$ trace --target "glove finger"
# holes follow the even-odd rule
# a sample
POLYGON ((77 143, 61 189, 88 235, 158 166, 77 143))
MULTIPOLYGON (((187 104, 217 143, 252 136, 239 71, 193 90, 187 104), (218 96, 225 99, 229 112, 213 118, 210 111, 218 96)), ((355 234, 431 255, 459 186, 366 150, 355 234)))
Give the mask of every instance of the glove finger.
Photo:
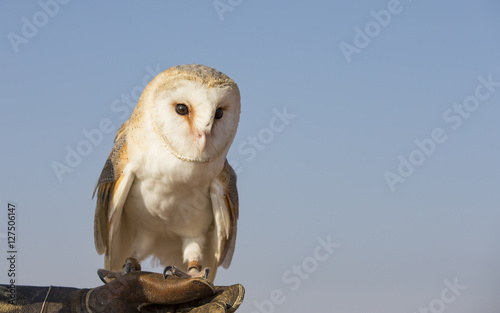
POLYGON ((214 312, 234 312, 238 309, 241 304, 243 300, 245 291, 242 285, 236 283, 236 285, 220 287, 216 287, 215 295, 199 300, 193 301, 188 303, 176 305, 176 312, 188 313, 197 312, 213 312, 210 309, 214 312), (205 310, 206 311, 196 311, 197 308, 205 310), (216 309, 220 310, 222 307, 223 311, 215 311, 216 309))
POLYGON ((243 301, 245 293, 244 287, 240 283, 235 285, 222 287, 216 287, 216 295, 212 301, 220 302, 225 304, 227 308, 227 312, 235 312, 239 307, 243 301))

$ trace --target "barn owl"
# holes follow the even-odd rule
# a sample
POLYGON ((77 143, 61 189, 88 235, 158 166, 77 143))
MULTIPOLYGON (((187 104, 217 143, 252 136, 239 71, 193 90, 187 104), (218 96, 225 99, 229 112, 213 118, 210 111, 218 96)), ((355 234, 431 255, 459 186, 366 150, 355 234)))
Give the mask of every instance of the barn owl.
POLYGON ((94 192, 97 196, 94 226, 95 244, 97 252, 105 255, 105 269, 112 271, 120 271, 126 260, 134 259, 139 262, 152 255, 175 273, 192 277, 207 276, 210 268, 209 280, 213 282, 218 266, 226 268, 230 265, 235 245, 238 214, 238 198, 235 173, 225 158, 236 133, 240 112, 240 94, 237 84, 225 74, 204 65, 180 65, 168 69, 156 76, 145 88, 130 118, 118 129, 113 147, 100 176, 94 192))

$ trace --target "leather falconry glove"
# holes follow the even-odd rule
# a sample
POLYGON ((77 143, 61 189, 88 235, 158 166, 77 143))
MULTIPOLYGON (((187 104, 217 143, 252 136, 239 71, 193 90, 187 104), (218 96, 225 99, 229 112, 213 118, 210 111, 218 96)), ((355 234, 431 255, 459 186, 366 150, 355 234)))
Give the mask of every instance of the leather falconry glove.
MULTIPOLYGON (((185 278, 149 272, 133 271, 126 274, 117 275, 108 283, 92 289, 82 289, 67 287, 52 287, 18 286, 0 285, 0 312, 41 312, 52 313, 56 312, 95 313, 105 312, 109 313, 148 312, 162 312, 166 313, 183 312, 199 313, 218 312, 235 312, 242 302, 244 295, 244 287, 239 284, 221 287, 215 287, 208 281, 202 278, 185 278)), ((110 271, 100 270, 98 272, 100 277, 109 277, 110 271)))

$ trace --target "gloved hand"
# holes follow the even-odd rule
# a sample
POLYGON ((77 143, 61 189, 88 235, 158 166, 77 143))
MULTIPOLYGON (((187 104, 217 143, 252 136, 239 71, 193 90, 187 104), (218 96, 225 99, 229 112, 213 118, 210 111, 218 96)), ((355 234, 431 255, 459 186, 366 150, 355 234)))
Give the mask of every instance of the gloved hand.
MULTIPOLYGON (((238 284, 222 287, 215 287, 208 281, 202 278, 181 278, 174 276, 165 276, 161 274, 141 271, 133 271, 126 274, 116 275, 107 283, 93 289, 80 289, 68 287, 53 287, 15 286, 15 303, 12 303, 11 286, 5 285, 0 285, 0 312, 7 312, 86 312, 105 313, 152 312, 161 312, 165 313, 182 312, 202 313, 235 312, 242 302, 244 295, 244 287, 238 284)), ((102 273, 107 271, 100 270, 100 277, 102 273)))
POLYGON ((89 291, 85 295, 86 306, 93 312, 145 312, 234 312, 242 302, 244 295, 244 288, 240 284, 227 287, 215 287, 208 281, 202 278, 181 278, 174 276, 164 276, 156 273, 137 271, 133 271, 127 274, 119 275, 109 283, 89 291))

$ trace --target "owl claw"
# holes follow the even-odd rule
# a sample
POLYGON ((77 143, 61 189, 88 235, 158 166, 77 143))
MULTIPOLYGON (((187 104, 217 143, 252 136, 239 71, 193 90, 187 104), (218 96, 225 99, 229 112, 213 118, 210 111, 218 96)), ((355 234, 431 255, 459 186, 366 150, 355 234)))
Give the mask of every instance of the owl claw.
POLYGON ((123 265, 122 272, 123 274, 127 274, 133 271, 141 271, 141 266, 137 259, 133 258, 127 258, 125 264, 123 265))
POLYGON ((172 274, 175 276, 182 278, 192 278, 190 277, 192 276, 187 273, 179 269, 180 268, 173 267, 172 274))
POLYGON ((168 266, 166 267, 165 268, 163 272, 164 278, 165 280, 167 276, 174 276, 182 278, 189 278, 192 276, 186 273, 174 266, 168 266))
POLYGON ((167 266, 163 271, 163 272, 164 279, 167 279, 167 276, 174 276, 182 278, 193 278, 200 277, 206 279, 208 278, 209 272, 209 268, 206 268, 202 271, 195 272, 191 270, 187 273, 179 269, 174 266, 167 266))
POLYGON ((118 277, 125 275, 121 272, 116 272, 103 269, 99 269, 97 272, 98 276, 102 282, 106 284, 118 277))
POLYGON ((208 279, 209 271, 210 271, 209 268, 205 268, 205 273, 204 278, 207 279, 208 279))
POLYGON ((169 276, 173 275, 172 272, 175 267, 173 266, 168 266, 163 270, 163 275, 165 280, 166 279, 168 275, 169 276))
POLYGON ((107 282, 105 273, 101 272, 103 271, 98 270, 97 272, 98 276, 103 283, 106 284, 108 283, 108 280, 107 282))

